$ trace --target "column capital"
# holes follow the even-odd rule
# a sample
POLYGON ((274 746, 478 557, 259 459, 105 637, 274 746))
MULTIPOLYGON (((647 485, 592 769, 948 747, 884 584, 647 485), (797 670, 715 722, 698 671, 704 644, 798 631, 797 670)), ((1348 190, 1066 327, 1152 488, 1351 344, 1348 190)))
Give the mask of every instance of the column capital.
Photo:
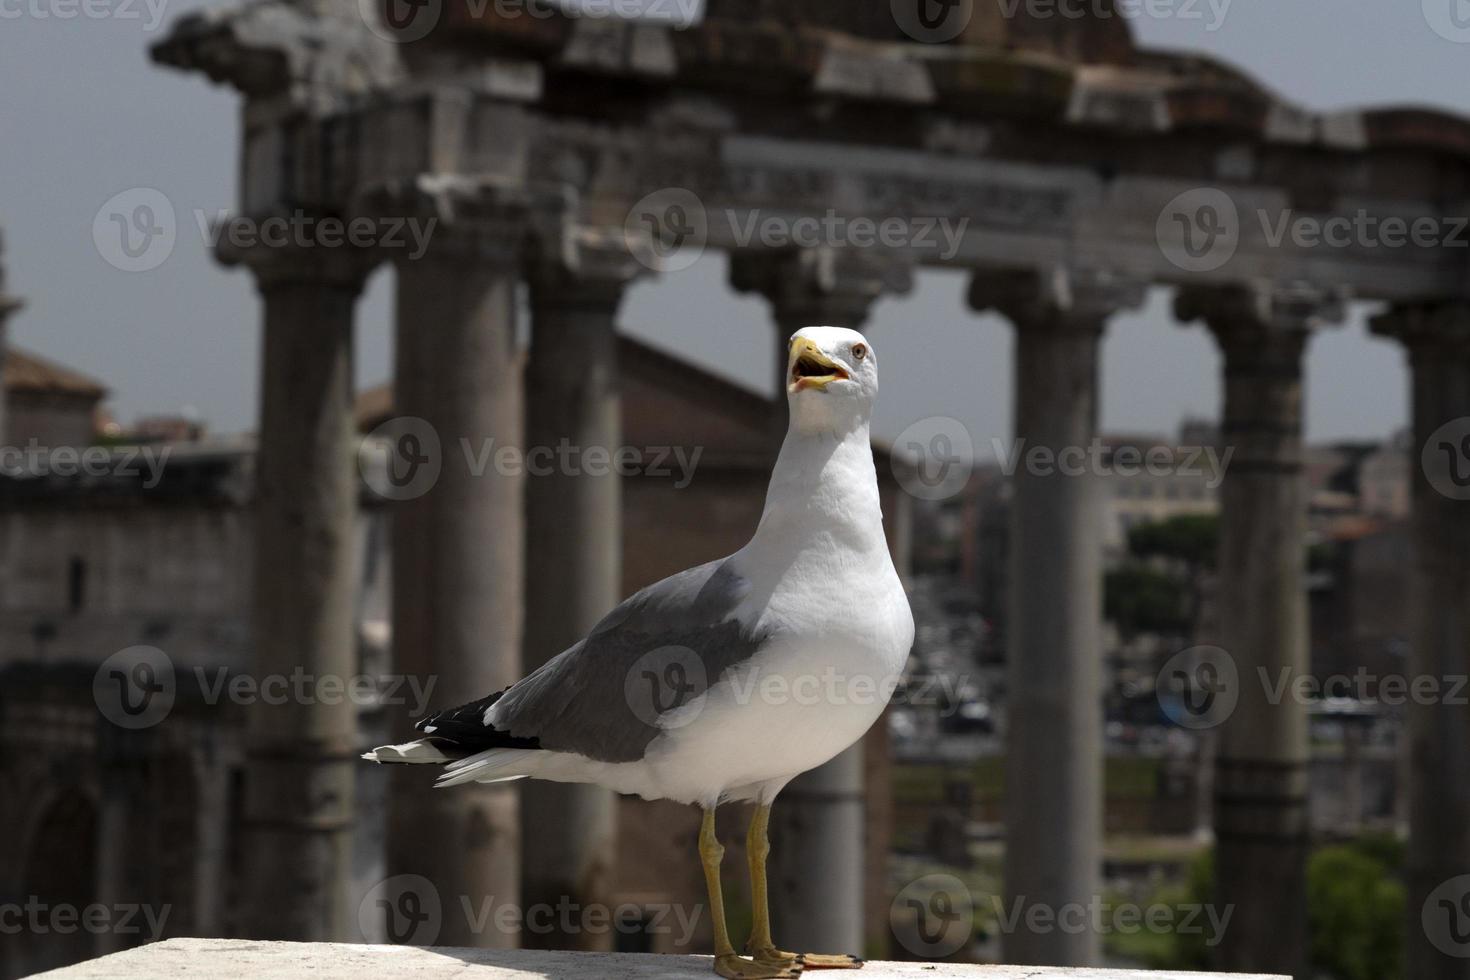
POLYGON ((1050 270, 985 268, 976 271, 969 286, 969 305, 979 313, 994 309, 1018 326, 1030 329, 1050 328, 1100 331, 1106 320, 1116 313, 1142 306, 1148 285, 1140 280, 1128 279, 1103 270, 1057 267, 1050 270))
POLYGON ((1449 300, 1435 302, 1430 301, 1396 305, 1370 319, 1370 330, 1375 335, 1398 340, 1414 355, 1441 356, 1470 356, 1470 300, 1449 300))
POLYGON ((1183 325, 1199 319, 1213 332, 1223 349, 1239 346, 1258 346, 1267 341, 1276 340, 1300 348, 1313 329, 1342 322, 1345 315, 1347 294, 1343 289, 1317 286, 1309 283, 1283 283, 1261 282, 1181 288, 1174 301, 1175 316, 1183 325))
POLYGON ((856 328, 866 321, 873 302, 885 294, 905 295, 912 287, 912 264, 900 255, 853 248, 822 247, 736 252, 730 258, 730 285, 739 293, 759 293, 771 303, 776 320, 784 326, 800 321, 803 325, 826 324, 856 328))
POLYGON ((330 111, 349 98, 369 90, 387 88, 403 75, 398 46, 373 31, 353 4, 278 2, 240 4, 233 8, 177 17, 166 36, 149 48, 153 62, 184 71, 199 71, 212 81, 229 85, 250 99, 275 100, 321 112, 330 111))
POLYGON ((535 212, 535 196, 530 189, 496 180, 443 174, 421 174, 411 178, 382 183, 359 194, 356 203, 357 212, 382 220, 417 221, 428 247, 421 256, 401 249, 392 256, 398 264, 438 259, 463 264, 502 266, 518 266, 526 254, 535 212))
POLYGON ((311 231, 318 221, 337 220, 334 216, 315 215, 299 212, 227 217, 217 229, 216 260, 226 267, 246 266, 254 275, 261 291, 300 285, 312 285, 357 293, 383 257, 379 248, 354 245, 345 240, 330 243, 311 231))
POLYGON ((623 229, 589 228, 558 221, 554 226, 537 235, 526 266, 533 304, 539 307, 603 309, 618 304, 627 286, 652 269, 642 240, 631 240, 623 229))

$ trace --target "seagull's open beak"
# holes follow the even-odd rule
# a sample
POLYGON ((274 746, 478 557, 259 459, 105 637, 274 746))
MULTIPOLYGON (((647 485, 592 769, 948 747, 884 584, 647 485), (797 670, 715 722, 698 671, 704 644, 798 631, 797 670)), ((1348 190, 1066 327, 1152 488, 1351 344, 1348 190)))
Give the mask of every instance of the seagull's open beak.
POLYGON ((811 339, 797 337, 791 344, 788 365, 789 390, 795 392, 807 388, 822 388, 835 381, 848 379, 849 375, 842 365, 825 355, 811 339))

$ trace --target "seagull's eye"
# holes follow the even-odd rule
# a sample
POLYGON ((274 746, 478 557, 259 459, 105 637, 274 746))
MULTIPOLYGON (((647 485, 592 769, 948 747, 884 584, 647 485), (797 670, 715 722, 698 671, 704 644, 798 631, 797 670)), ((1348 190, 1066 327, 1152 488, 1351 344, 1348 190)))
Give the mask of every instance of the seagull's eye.
POLYGON ((868 349, 865 344, 858 343, 853 346, 851 353, 856 360, 862 360, 866 358, 868 354, 868 349))

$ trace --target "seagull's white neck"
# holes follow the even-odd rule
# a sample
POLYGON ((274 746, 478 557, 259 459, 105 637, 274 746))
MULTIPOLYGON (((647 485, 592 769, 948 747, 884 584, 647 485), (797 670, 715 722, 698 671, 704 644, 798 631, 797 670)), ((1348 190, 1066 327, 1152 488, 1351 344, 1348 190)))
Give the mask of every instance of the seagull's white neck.
POLYGON ((867 419, 862 417, 841 428, 805 428, 794 423, 786 435, 771 478, 761 521, 749 548, 753 551, 790 554, 809 546, 845 548, 863 552, 879 549, 886 551, 880 503, 867 419))

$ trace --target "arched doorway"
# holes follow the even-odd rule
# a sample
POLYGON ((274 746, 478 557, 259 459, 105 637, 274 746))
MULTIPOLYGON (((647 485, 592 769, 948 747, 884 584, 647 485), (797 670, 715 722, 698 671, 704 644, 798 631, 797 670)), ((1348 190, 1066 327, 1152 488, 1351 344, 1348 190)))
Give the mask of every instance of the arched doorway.
POLYGON ((23 976, 81 961, 95 955, 97 938, 83 926, 83 911, 97 900, 97 809, 91 800, 77 790, 68 790, 56 798, 46 810, 28 847, 20 894, 13 898, 20 906, 21 930, 5 944, 11 949, 3 964, 6 976, 23 976))

